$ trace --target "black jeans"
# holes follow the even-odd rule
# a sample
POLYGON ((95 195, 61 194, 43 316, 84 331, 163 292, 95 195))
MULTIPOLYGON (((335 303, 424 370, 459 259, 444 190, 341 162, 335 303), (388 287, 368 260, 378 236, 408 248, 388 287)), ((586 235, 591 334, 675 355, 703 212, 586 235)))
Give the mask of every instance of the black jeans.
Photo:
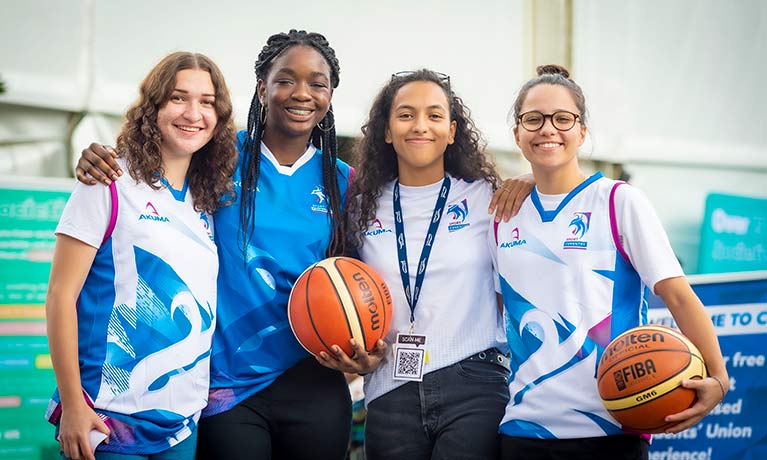
POLYGON ((485 460, 498 458, 500 444, 498 430, 509 397, 507 388, 508 370, 493 362, 471 360, 467 359, 448 367, 426 374, 422 382, 409 382, 385 394, 369 403, 365 431, 365 447, 367 460, 417 459, 438 459, 485 460))
POLYGON ((343 374, 320 365, 313 357, 300 362, 280 376, 274 383, 227 411, 200 420, 197 460, 264 460, 273 459, 296 460, 344 460, 348 446, 351 422, 351 403, 350 394, 343 374))

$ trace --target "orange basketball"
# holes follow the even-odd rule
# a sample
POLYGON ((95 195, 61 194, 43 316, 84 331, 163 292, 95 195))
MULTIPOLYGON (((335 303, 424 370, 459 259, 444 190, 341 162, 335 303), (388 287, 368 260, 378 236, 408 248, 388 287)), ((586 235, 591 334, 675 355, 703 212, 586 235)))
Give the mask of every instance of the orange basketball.
POLYGON ((604 406, 625 430, 644 433, 661 433, 669 424, 663 420, 666 416, 683 411, 696 402, 696 391, 681 387, 681 380, 707 377, 706 368, 699 350, 684 336, 675 330, 661 326, 648 325, 631 329, 616 337, 606 348, 600 360, 597 373, 598 390, 604 406))
POLYGON ((391 322, 392 303, 389 289, 379 274, 366 264, 358 260, 346 257, 331 257, 314 264, 302 273, 293 287, 288 304, 288 316, 291 328, 298 341, 306 350, 315 355, 322 351, 330 352, 330 346, 336 344, 349 356, 353 354, 349 341, 352 337, 367 350, 374 348, 377 341, 385 337, 391 322))

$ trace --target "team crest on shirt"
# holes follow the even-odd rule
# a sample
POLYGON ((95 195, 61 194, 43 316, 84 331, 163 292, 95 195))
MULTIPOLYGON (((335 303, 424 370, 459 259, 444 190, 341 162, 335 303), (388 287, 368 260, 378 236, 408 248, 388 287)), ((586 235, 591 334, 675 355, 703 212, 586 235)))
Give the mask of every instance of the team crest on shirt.
POLYGON ((508 248, 512 248, 523 245, 527 244, 526 240, 520 237, 520 231, 518 227, 515 227, 511 232, 511 240, 502 242, 499 246, 500 249, 508 248))
POLYGON ((202 212, 200 214, 200 220, 208 236, 211 241, 214 241, 214 237, 210 224, 209 218, 207 214, 208 213, 202 212))
POLYGON ((314 198, 314 203, 312 203, 311 208, 312 211, 318 213, 328 213, 327 202, 324 187, 317 185, 312 190, 310 193, 314 198))
POLYGON ((568 228, 570 236, 566 238, 563 244, 563 249, 570 249, 587 250, 587 242, 582 240, 585 235, 589 230, 591 217, 592 212, 575 212, 568 228))
POLYGON ((167 217, 160 215, 155 206, 151 202, 147 202, 145 208, 144 213, 140 214, 139 221, 146 220, 156 221, 161 222, 169 222, 169 219, 167 217))
POLYGON ((366 232, 363 234, 368 237, 374 237, 383 234, 388 233, 392 233, 392 229, 383 228, 382 224, 380 220, 376 218, 371 224, 366 232))
POLYGON ((451 220, 448 224, 448 231, 452 233, 453 232, 461 229, 470 225, 470 222, 466 222, 469 215, 469 209, 467 199, 465 198, 459 202, 448 205, 447 212, 451 220))

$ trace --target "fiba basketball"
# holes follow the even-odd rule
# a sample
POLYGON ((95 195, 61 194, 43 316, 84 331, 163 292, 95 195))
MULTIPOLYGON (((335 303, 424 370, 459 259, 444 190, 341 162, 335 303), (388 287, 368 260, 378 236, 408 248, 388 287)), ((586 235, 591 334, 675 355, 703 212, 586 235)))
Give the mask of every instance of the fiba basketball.
POLYGON ((666 416, 683 411, 696 402, 696 391, 681 387, 681 379, 706 378, 706 368, 699 351, 683 334, 664 326, 648 325, 631 329, 618 336, 607 346, 599 362, 597 374, 598 390, 604 406, 625 430, 643 433, 660 433, 670 424, 663 420, 666 416))
POLYGON ((298 341, 306 350, 315 355, 322 351, 332 353, 329 346, 336 344, 350 357, 353 353, 349 341, 352 337, 368 351, 374 348, 377 341, 385 337, 391 322, 392 303, 389 289, 379 274, 366 264, 358 260, 346 257, 331 257, 314 264, 302 273, 292 289, 288 304, 288 316, 291 328, 298 341))

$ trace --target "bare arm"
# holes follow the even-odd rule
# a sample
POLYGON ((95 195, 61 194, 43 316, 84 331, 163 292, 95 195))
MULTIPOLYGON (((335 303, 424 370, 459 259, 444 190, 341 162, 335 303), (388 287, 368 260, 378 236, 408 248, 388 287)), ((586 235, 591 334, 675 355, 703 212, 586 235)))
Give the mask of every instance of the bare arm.
POLYGON ((500 187, 495 191, 489 206, 488 213, 495 211, 495 221, 500 222, 502 218, 507 223, 511 217, 516 215, 525 199, 530 195, 535 184, 532 174, 526 173, 513 178, 504 180, 500 187))
POLYGON ((683 380, 683 386, 695 390, 698 396, 696 403, 690 408, 677 414, 669 415, 665 421, 678 423, 666 430, 672 433, 680 432, 695 425, 717 405, 724 397, 729 388, 729 377, 724 363, 714 327, 702 304, 684 277, 676 277, 660 281, 655 286, 655 291, 663 300, 669 309, 681 331, 698 347, 706 364, 709 377, 701 380, 683 380))
POLYGON ((90 185, 94 185, 98 182, 108 185, 122 175, 122 170, 115 160, 117 153, 112 147, 96 143, 92 143, 89 147, 83 150, 76 166, 75 171, 77 179, 81 182, 90 185))
POLYGON ((67 235, 58 235, 53 260, 46 303, 47 330, 50 352, 62 406, 62 415, 60 423, 60 444, 67 458, 80 458, 88 460, 94 460, 88 433, 93 429, 109 435, 109 430, 104 423, 86 403, 82 394, 78 355, 78 338, 76 301, 94 259, 97 249, 67 235))

